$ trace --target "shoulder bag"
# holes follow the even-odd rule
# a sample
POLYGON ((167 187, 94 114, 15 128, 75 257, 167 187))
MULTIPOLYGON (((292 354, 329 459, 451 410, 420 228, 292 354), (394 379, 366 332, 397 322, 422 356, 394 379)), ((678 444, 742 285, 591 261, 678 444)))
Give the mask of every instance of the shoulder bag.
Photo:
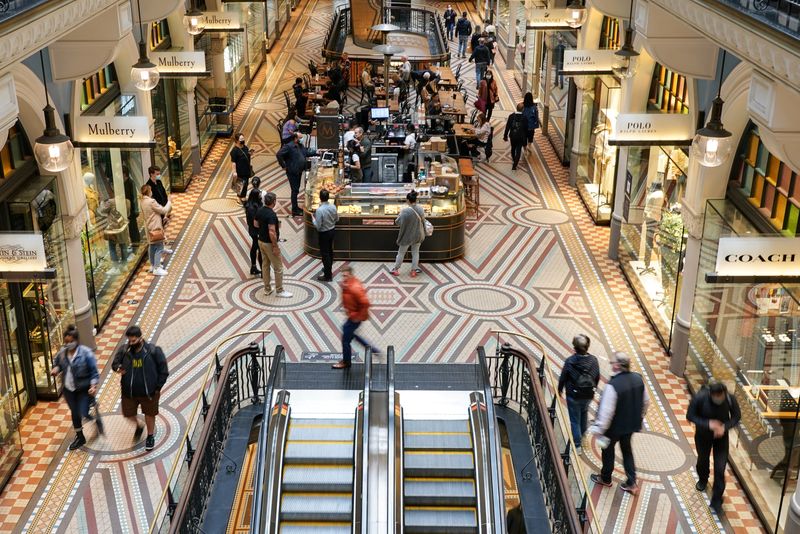
POLYGON ((425 236, 432 236, 434 229, 433 225, 427 219, 423 219, 419 214, 417 210, 413 208, 411 208, 414 213, 423 225, 424 232, 425 236))

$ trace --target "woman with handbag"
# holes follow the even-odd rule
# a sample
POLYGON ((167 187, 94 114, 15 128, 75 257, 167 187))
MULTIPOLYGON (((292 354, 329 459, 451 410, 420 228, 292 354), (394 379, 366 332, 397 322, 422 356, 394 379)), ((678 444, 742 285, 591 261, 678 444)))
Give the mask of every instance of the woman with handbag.
POLYGON ((494 78, 491 70, 487 70, 479 85, 478 92, 478 99, 476 102, 476 107, 480 111, 484 112, 487 120, 491 119, 493 110, 496 104, 499 100, 499 96, 497 84, 494 78))
MULTIPOLYGON (((263 205, 262 192, 255 183, 254 188, 250 190, 247 201, 245 204, 246 220, 248 229, 248 233, 251 238, 250 257, 251 264, 250 271, 250 275, 261 275, 261 271, 262 259, 258 243, 258 229, 255 225, 255 217, 258 210, 263 205)), ((253 177, 255 182, 257 177, 253 177)))
POLYGON ((403 262, 408 249, 411 248, 412 263, 411 268, 411 276, 415 277, 422 272, 419 268, 419 253, 420 247, 428 232, 423 208, 416 204, 417 191, 410 191, 406 197, 408 205, 402 209, 395 222, 400 227, 397 242, 399 249, 391 275, 399 276, 399 270, 403 262))
POLYGON ((234 166, 234 170, 233 174, 235 178, 239 180, 241 184, 241 190, 238 195, 242 203, 244 203, 247 193, 250 178, 254 175, 251 161, 253 150, 247 147, 245 143, 245 139, 244 135, 240 133, 237 137, 237 141, 234 147, 231 151, 231 159, 234 166))
POLYGON ((167 216, 171 209, 171 203, 168 199, 166 206, 161 206, 156 200, 152 198, 152 192, 150 186, 146 184, 141 187, 142 200, 140 204, 145 223, 149 246, 148 251, 149 259, 151 266, 149 271, 158 276, 166 275, 167 271, 162 267, 162 255, 164 251, 165 235, 164 224, 169 221, 169 217, 167 216))

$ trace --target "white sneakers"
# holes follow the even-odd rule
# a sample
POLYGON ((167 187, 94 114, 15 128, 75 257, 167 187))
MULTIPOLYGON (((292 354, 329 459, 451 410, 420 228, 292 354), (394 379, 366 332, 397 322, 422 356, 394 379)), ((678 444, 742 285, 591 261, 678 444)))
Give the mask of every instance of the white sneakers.
POLYGON ((163 276, 169 273, 168 272, 168 271, 161 267, 158 267, 152 271, 154 275, 159 276, 163 276))
POLYGON ((280 298, 290 298, 294 295, 293 294, 285 290, 279 291, 281 292, 276 293, 276 296, 280 298))
POLYGON ((174 250, 169 248, 164 248, 162 251, 163 254, 166 254, 170 255, 174 253, 174 250))

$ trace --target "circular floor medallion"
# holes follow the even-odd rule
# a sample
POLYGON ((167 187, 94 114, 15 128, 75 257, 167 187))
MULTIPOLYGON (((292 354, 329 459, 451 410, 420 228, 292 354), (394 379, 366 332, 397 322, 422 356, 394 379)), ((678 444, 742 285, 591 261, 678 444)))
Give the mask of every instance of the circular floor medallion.
POLYGON ((285 106, 280 103, 276 102, 258 102, 251 105, 251 109, 254 109, 264 111, 274 111, 285 110, 285 106))
MULTIPOLYGON (((136 451, 144 453, 144 443, 146 432, 142 434, 141 439, 135 444, 132 439, 134 428, 132 424, 119 413, 101 415, 104 427, 104 436, 97 435, 94 430, 87 431, 88 442, 85 448, 95 454, 116 454, 136 451)), ((162 413, 156 419, 156 434, 158 442, 162 442, 167 434, 167 424, 162 413)), ((88 423, 88 427, 93 427, 93 423, 88 423)), ((143 421, 143 417, 139 418, 143 421)))
POLYGON ((516 288, 495 286, 491 284, 479 283, 471 283, 467 285, 453 285, 437 291, 436 299, 447 309, 457 314, 494 315, 498 314, 509 315, 517 315, 531 313, 536 308, 536 304, 532 296, 518 291, 516 288))
POLYGON ((200 205, 200 209, 208 213, 224 215, 242 214, 243 209, 238 200, 232 197, 226 197, 224 198, 216 198, 203 201, 200 205))
MULTIPOLYGON (((661 475, 668 475, 681 473, 690 467, 693 463, 692 458, 683 449, 680 445, 670 438, 662 435, 649 433, 636 433, 633 438, 632 443, 633 452, 637 471, 641 471, 661 475)), ((615 454, 617 467, 622 467, 622 457, 617 444, 615 454)))
POLYGON ((511 216, 513 220, 522 225, 549 226, 563 224, 569 222, 569 216, 564 212, 555 210, 540 208, 524 208, 511 211, 511 216))
POLYGON ((261 278, 254 278, 242 284, 238 293, 234 294, 234 302, 246 308, 251 308, 265 311, 272 310, 282 312, 309 312, 328 307, 335 301, 335 286, 327 284, 306 283, 293 280, 284 280, 284 289, 292 294, 292 298, 283 298, 277 297, 274 291, 274 278, 272 283, 274 292, 269 296, 265 295, 263 282, 261 278))

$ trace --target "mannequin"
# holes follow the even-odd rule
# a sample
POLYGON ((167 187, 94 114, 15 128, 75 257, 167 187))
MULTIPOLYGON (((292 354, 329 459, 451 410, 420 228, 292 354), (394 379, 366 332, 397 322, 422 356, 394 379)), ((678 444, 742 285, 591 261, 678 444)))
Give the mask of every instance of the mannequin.
POLYGON ((598 124, 592 132, 595 136, 593 157, 594 161, 593 184, 602 184, 606 168, 611 158, 611 148, 607 142, 608 131, 605 124, 598 124))
POLYGON ((658 229, 662 216, 664 201, 664 194, 662 182, 653 182, 650 192, 646 195, 644 210, 644 222, 642 232, 645 236, 644 268, 640 270, 640 274, 644 274, 648 272, 656 272, 650 266, 652 251, 654 244, 655 233, 658 229))
POLYGON ((83 176, 84 186, 84 191, 86 198, 89 219, 93 226, 96 221, 96 212, 99 206, 99 194, 95 187, 96 178, 94 174, 90 172, 86 172, 83 176))

